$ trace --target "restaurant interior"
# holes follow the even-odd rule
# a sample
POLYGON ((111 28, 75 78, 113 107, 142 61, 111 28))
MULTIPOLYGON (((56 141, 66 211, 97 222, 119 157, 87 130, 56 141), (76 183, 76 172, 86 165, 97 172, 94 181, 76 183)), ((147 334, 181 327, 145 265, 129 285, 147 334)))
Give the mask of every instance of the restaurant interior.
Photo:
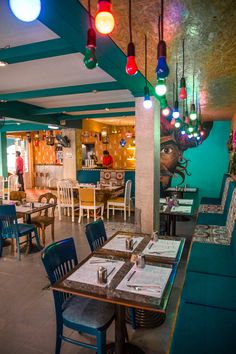
POLYGON ((113 354, 232 354, 236 352, 234 338, 236 323, 236 102, 236 5, 235 0, 218 1, 186 0, 0 0, 0 282, 0 354, 113 354))

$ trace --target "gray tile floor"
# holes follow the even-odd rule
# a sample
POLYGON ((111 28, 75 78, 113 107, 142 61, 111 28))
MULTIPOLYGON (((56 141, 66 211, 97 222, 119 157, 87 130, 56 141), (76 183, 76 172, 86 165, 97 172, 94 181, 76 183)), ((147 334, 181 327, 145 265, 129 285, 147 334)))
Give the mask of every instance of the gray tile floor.
MULTIPOLYGON (((23 256, 20 262, 14 256, 10 255, 10 250, 6 247, 0 260, 0 354, 54 354, 55 334, 55 326, 54 305, 51 291, 48 288, 48 282, 40 258, 40 253, 23 256)), ((151 329, 140 329, 134 330, 128 325, 129 336, 131 341, 142 348, 146 354, 162 354, 166 353, 171 329, 173 322, 177 301, 183 281, 186 261, 193 228, 193 222, 178 222, 177 229, 178 234, 187 238, 184 252, 168 307, 167 316, 165 323, 159 327, 151 329)), ((75 240, 79 259, 81 260, 88 255, 89 249, 84 232, 84 224, 79 225, 76 221, 73 225, 70 218, 64 217, 60 223, 56 218, 56 240, 62 239, 68 236, 73 236, 75 240)), ((115 219, 105 222, 107 231, 109 236, 119 229, 130 231, 136 228, 131 218, 127 223, 115 220, 122 220, 118 214, 115 219)), ((61 354, 88 354, 94 352, 69 344, 63 344, 61 354)), ((111 326, 107 334, 107 339, 109 342, 114 340, 114 326, 111 326)), ((47 244, 50 244, 50 229, 47 232, 47 244)), ((93 341, 93 339, 88 337, 88 341, 93 341)), ((72 334, 78 336, 77 332, 72 334)))

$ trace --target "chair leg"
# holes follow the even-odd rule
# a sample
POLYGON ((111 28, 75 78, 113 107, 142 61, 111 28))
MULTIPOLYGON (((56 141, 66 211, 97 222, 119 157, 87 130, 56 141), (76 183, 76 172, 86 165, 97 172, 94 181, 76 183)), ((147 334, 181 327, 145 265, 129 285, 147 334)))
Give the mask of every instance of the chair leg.
POLYGON ((102 206, 101 209, 101 218, 103 221, 104 208, 104 206, 102 206))
POLYGON ((113 217, 115 214, 115 208, 113 204, 113 217))
POLYGON ((87 209, 87 220, 89 220, 89 209, 87 209))
POLYGON ((132 308, 129 309, 131 318, 131 324, 133 329, 136 329, 137 327, 135 316, 135 308, 130 307, 132 308))
POLYGON ((99 331, 97 335, 97 354, 105 354, 106 352, 106 333, 105 331, 101 332, 99 331))
POLYGON ((37 229, 35 227, 34 229, 34 233, 36 241, 36 243, 39 249, 41 249, 42 248, 40 242, 38 235, 37 229))
POLYGON ((19 239, 20 238, 16 237, 16 242, 18 257, 19 262, 21 260, 20 247, 19 239))
POLYGON ((124 208, 124 221, 126 221, 126 208, 124 208))
POLYGON ((72 222, 74 222, 74 208, 72 208, 72 222))
POLYGON ((61 207, 59 204, 58 207, 59 221, 63 220, 62 219, 61 214, 61 207))
POLYGON ((45 231, 45 227, 46 226, 42 225, 42 242, 44 247, 45 245, 45 240, 46 236, 45 231))
POLYGON ((54 221, 51 225, 51 237, 53 243, 55 239, 54 226, 54 221))
POLYGON ((83 208, 81 207, 80 206, 79 217, 78 223, 82 222, 81 221, 81 217, 83 217, 83 208))
POLYGON ((62 337, 61 339, 63 332, 63 324, 57 323, 56 337, 56 341, 55 354, 60 354, 61 347, 62 337))
POLYGON ((94 221, 96 221, 96 211, 98 210, 94 209, 94 221))
POLYGON ((107 204, 107 219, 109 219, 109 204, 107 204))
POLYGON ((129 201, 128 212, 128 217, 132 216, 131 215, 131 208, 130 203, 129 201))

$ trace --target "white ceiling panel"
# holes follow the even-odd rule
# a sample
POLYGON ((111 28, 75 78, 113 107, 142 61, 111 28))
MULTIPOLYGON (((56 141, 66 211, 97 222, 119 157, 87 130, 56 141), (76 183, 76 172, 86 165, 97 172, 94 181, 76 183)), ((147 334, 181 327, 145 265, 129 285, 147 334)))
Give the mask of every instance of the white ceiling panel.
POLYGON ((58 38, 58 36, 37 20, 29 23, 23 22, 16 18, 11 11, 7 0, 0 0, 0 47, 3 48, 9 45, 12 47, 18 46, 26 44, 48 40, 58 38))
POLYGON ((135 107, 129 107, 127 108, 108 109, 98 110, 87 111, 71 112, 67 112, 67 114, 72 115, 78 115, 95 114, 107 114, 112 113, 110 114, 117 112, 131 112, 135 110, 135 107))
POLYGON ((129 90, 114 90, 116 91, 99 92, 95 93, 91 93, 71 95, 57 96, 33 99, 26 100, 22 100, 22 102, 40 106, 44 108, 64 107, 67 106, 90 105, 94 104, 109 103, 121 102, 134 101, 134 97, 129 90))
POLYGON ((1 78, 0 83, 0 93, 8 93, 26 91, 49 88, 58 87, 79 85, 103 82, 110 82, 115 80, 110 75, 106 74, 103 70, 98 67, 92 70, 88 70, 84 65, 83 60, 83 54, 78 53, 54 57, 8 65, 7 67, 1 68, 0 75, 1 78))

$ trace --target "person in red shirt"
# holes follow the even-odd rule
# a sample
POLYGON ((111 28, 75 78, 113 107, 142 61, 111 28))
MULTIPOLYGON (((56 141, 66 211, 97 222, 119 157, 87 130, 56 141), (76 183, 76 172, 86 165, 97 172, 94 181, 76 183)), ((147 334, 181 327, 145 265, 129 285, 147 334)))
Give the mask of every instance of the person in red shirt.
POLYGON ((109 153, 109 151, 105 150, 103 152, 103 163, 102 161, 103 167, 108 168, 112 168, 113 166, 113 159, 112 157, 109 153))
POLYGON ((19 190, 22 191, 24 191, 24 181, 23 177, 24 169, 24 162, 21 156, 21 155, 20 151, 16 151, 16 174, 18 177, 18 181, 20 186, 19 190))

